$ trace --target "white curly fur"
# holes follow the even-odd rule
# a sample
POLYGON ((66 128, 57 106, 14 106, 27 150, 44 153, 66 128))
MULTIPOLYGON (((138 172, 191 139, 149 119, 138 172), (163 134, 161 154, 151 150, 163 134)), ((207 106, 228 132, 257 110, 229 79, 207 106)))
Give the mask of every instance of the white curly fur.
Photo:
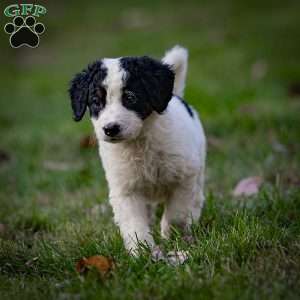
MULTIPOLYGON (((175 95, 171 100, 164 114, 153 113, 143 121, 132 112, 121 106, 120 96, 122 85, 122 78, 127 75, 120 68, 119 59, 105 59, 104 63, 108 71, 105 83, 107 88, 107 105, 98 119, 92 118, 92 120, 99 143, 99 150, 109 187, 109 198, 113 209, 115 222, 119 227, 127 249, 133 253, 137 246, 137 241, 144 242, 151 246, 155 246, 150 228, 149 204, 164 201, 165 208, 161 222, 161 232, 164 238, 169 236, 171 224, 175 223, 188 228, 192 222, 199 218, 204 201, 203 187, 206 150, 206 144, 205 137, 201 123, 196 112, 193 109, 193 118, 189 115, 185 107, 175 95), (117 121, 126 129, 126 139, 118 144, 105 141, 102 128, 106 123, 117 121)), ((173 69, 175 73, 175 79, 174 92, 183 95, 187 65, 187 50, 177 46, 163 57, 163 62, 168 63, 173 69)))

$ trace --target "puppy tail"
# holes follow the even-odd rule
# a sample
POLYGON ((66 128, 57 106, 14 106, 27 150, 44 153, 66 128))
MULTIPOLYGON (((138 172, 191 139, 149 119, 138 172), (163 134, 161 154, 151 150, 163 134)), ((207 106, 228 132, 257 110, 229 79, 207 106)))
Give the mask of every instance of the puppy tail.
POLYGON ((175 80, 174 84, 173 93, 183 98, 185 85, 186 77, 188 62, 188 53, 187 49, 182 47, 178 45, 176 45, 176 46, 166 52, 165 56, 163 57, 162 62, 168 64, 174 72, 175 74, 175 80))

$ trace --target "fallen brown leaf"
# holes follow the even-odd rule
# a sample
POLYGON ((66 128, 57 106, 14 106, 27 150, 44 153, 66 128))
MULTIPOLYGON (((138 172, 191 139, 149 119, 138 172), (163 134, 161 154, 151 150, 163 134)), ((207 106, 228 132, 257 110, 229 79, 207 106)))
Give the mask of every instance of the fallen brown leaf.
POLYGON ((97 140, 95 136, 93 135, 87 135, 83 137, 82 137, 80 141, 80 148, 92 148, 97 146, 97 140))
POLYGON ((101 255, 97 255, 86 258, 85 257, 79 260, 76 265, 76 271, 81 274, 84 274, 88 272, 91 268, 95 268, 99 273, 102 277, 103 276, 107 275, 109 271, 111 271, 114 267, 114 263, 112 259, 101 255))
POLYGON ((250 177, 243 179, 240 181, 238 183, 235 188, 233 192, 233 196, 237 197, 242 196, 249 196, 257 194, 261 185, 262 185, 263 181, 262 177, 258 176, 254 176, 256 177, 250 177))

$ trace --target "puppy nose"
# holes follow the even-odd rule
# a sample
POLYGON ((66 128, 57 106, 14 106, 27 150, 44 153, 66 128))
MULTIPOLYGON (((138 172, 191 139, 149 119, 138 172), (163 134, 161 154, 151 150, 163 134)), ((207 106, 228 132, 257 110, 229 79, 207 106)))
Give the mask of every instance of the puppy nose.
POLYGON ((120 125, 116 123, 108 123, 107 125, 103 127, 103 128, 105 135, 109 136, 110 137, 114 137, 119 134, 120 130, 120 125))

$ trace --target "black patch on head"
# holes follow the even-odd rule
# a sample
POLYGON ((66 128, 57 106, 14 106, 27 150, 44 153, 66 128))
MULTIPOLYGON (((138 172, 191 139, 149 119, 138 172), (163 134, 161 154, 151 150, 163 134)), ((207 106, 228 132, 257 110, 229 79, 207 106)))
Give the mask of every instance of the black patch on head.
POLYGON ((188 113, 192 118, 194 117, 194 113, 192 109, 188 103, 183 99, 180 97, 176 95, 176 97, 185 107, 188 113))
POLYGON ((104 108, 106 101, 106 93, 105 89, 101 85, 103 81, 107 74, 107 71, 104 67, 102 61, 97 61, 87 67, 88 68, 77 74, 71 82, 69 90, 69 94, 71 99, 71 104, 75 121, 80 121, 84 115, 86 110, 87 106, 89 107, 90 115, 96 117, 99 115, 100 110, 104 108))
POLYGON ((151 58, 146 56, 142 57, 125 57, 120 59, 121 67, 126 71, 127 75, 124 79, 124 83, 122 99, 122 103, 127 109, 135 111, 142 119, 144 119, 149 116, 153 110, 161 114, 167 107, 168 103, 172 97, 172 93, 174 81, 174 74, 172 70, 170 70, 169 66, 151 58))

